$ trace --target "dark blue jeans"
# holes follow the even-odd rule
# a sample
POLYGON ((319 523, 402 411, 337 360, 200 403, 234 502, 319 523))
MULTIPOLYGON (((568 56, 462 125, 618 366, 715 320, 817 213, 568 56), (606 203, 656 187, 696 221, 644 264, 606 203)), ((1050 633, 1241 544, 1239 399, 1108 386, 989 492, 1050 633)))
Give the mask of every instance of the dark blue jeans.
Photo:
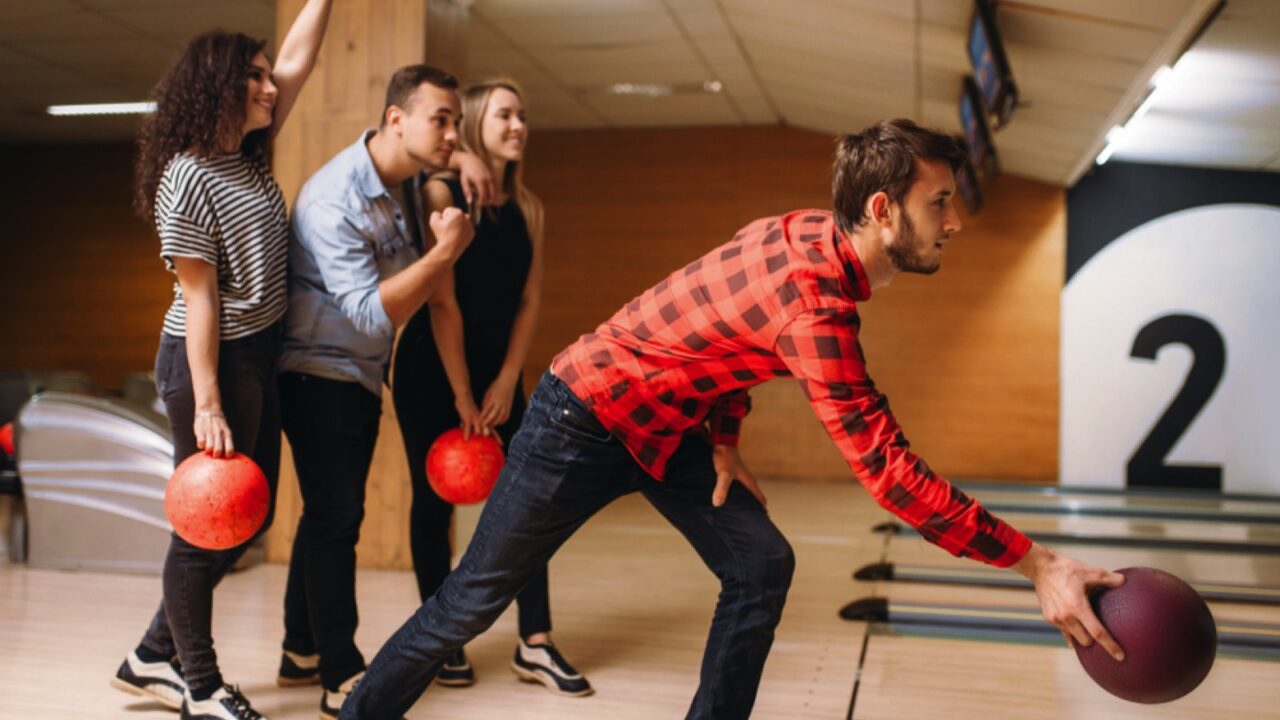
POLYGON ((303 504, 292 551, 285 597, 285 649, 305 654, 318 652, 322 685, 333 690, 366 666, 355 641, 358 618, 356 595, 356 547, 364 514, 366 484, 379 428, 382 401, 360 384, 289 372, 279 376, 284 431, 290 443, 303 504))
MULTIPOLYGON (((275 367, 281 344, 281 326, 277 324, 252 336, 220 342, 217 374, 223 409, 237 451, 250 457, 261 467, 272 489, 271 511, 256 537, 228 550, 206 550, 194 546, 173 533, 163 569, 163 600, 140 644, 162 655, 177 655, 186 681, 194 689, 222 683, 211 632, 213 589, 246 550, 271 525, 280 453, 279 399, 275 379, 275 367)), ((156 388, 165 405, 173 436, 175 465, 198 451, 193 429, 195 400, 184 338, 162 334, 155 367, 156 388)))
POLYGON ((711 507, 715 476, 708 442, 690 435, 672 458, 665 481, 657 483, 645 473, 620 442, 610 436, 591 413, 559 380, 548 372, 533 393, 523 424, 510 445, 506 466, 481 515, 475 534, 461 561, 436 594, 426 601, 379 651, 353 695, 343 705, 341 718, 372 720, 400 717, 415 703, 451 652, 491 626, 533 573, 537 573, 568 538, 599 510, 623 495, 640 491, 686 538, 721 582, 722 587, 703 657, 699 687, 686 717, 728 719, 749 717, 795 566, 792 549, 753 495, 735 483, 724 507, 711 507))

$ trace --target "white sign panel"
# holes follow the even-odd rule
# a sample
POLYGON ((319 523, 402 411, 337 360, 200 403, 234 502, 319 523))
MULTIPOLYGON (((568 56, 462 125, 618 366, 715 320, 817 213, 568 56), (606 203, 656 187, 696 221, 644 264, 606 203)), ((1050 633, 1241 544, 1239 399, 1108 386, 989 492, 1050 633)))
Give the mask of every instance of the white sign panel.
POLYGON ((1184 210, 1152 220, 1124 234, 1097 253, 1071 279, 1063 292, 1061 354, 1062 404, 1060 477, 1062 484, 1120 488, 1145 486, 1220 489, 1225 492, 1280 494, 1280 208, 1247 204, 1222 204, 1184 210))

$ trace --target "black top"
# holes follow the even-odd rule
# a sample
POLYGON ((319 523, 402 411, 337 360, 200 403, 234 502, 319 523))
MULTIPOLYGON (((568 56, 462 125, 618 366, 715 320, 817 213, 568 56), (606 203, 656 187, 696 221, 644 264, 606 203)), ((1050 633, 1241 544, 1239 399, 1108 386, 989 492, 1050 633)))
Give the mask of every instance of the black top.
MULTIPOLYGON (((532 240, 524 217, 516 200, 512 198, 501 207, 484 210, 472 241, 454 266, 455 292, 463 321, 464 344, 468 367, 473 371, 492 364, 495 372, 504 358, 529 273, 533 255, 532 240)), ((429 308, 424 305, 407 324, 401 344, 408 338, 424 343, 419 348, 436 350, 431 332, 429 308)), ((465 211, 467 206, 458 180, 446 180, 455 205, 465 211)))

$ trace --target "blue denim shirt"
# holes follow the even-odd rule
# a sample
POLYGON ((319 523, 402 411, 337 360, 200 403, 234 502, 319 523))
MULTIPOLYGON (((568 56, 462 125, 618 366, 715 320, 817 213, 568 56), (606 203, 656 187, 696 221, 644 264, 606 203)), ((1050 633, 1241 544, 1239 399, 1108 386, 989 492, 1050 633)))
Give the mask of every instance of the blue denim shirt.
MULTIPOLYGON (((293 207, 289 250, 289 302, 279 371, 304 373, 332 379, 358 382, 379 398, 396 331, 386 313, 377 290, 379 283, 407 267, 419 257, 404 211, 382 183, 365 144, 374 131, 368 130, 355 143, 338 153, 304 184, 293 207)), ((422 217, 419 192, 405 199, 415 203, 416 217, 422 217)))

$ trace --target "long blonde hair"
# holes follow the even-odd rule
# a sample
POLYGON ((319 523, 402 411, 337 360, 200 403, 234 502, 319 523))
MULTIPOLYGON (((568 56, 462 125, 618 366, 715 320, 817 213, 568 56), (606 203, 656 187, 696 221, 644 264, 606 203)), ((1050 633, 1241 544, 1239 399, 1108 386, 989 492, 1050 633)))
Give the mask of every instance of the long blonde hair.
MULTIPOLYGON (((492 95, 496 90, 503 89, 513 92, 524 104, 524 94, 515 81, 507 78, 496 78, 471 85, 461 94, 463 120, 460 133, 462 148, 488 164, 493 160, 488 150, 484 145, 481 131, 484 118, 492 95)), ((523 162, 512 161, 507 164, 501 183, 502 192, 515 199, 524 217, 532 237, 540 239, 543 228, 542 206, 540 201, 523 183, 523 162)))

